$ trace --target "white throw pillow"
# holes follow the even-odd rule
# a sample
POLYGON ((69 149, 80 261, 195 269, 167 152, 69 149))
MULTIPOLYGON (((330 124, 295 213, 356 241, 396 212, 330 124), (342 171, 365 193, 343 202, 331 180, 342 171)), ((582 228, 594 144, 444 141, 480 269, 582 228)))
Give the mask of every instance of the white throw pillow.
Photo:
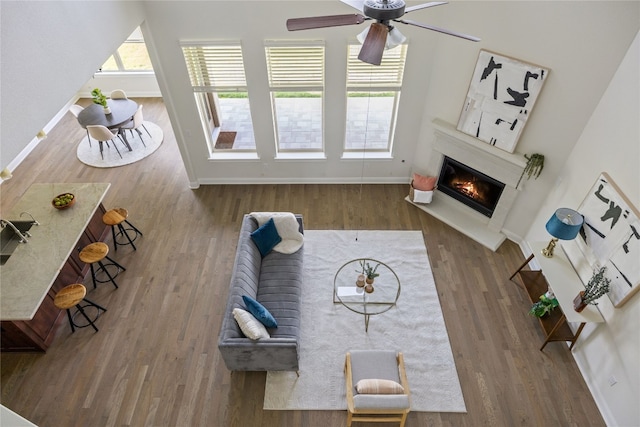
POLYGON ((361 379, 356 385, 356 391, 360 394, 404 394, 404 388, 400 384, 396 382, 391 380, 377 379, 361 379))
POLYGON ((233 315, 240 328, 245 336, 253 340, 268 338, 270 338, 270 336, 264 325, 260 322, 249 312, 239 308, 235 308, 233 311, 233 315))

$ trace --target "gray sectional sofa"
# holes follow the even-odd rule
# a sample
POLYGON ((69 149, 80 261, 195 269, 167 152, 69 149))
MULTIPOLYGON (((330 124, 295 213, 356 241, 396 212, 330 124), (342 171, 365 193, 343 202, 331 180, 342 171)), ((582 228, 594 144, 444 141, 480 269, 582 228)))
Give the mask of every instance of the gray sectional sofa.
MULTIPOLYGON (((284 254, 272 251, 263 258, 251 238, 251 233, 258 228, 258 222, 249 215, 245 215, 242 222, 226 308, 224 314, 218 340, 218 347, 228 369, 232 371, 298 371, 299 367, 300 300, 303 277, 303 247, 293 254, 284 254), (242 295, 250 296, 265 306, 278 322, 278 328, 268 329, 271 337, 267 339, 252 340, 244 336, 233 316, 233 308, 245 308, 242 295)), ((302 215, 296 215, 300 233, 304 232, 302 215)))

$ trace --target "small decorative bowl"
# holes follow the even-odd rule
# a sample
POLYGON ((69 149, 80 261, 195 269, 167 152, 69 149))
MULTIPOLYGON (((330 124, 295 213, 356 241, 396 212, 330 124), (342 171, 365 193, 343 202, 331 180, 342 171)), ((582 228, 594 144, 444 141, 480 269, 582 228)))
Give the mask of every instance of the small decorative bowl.
POLYGON ((57 196, 53 199, 51 203, 53 207, 60 210, 69 208, 75 204, 76 200, 75 195, 71 193, 62 193, 57 196))

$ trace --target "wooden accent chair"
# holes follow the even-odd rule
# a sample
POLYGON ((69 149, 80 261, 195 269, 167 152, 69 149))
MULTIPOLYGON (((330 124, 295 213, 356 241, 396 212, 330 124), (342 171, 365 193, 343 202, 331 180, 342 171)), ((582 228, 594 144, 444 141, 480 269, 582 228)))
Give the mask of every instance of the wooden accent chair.
MULTIPOLYGON (((379 350, 354 350, 346 354, 345 369, 347 408, 348 414, 347 427, 351 426, 352 422, 400 422, 400 427, 404 427, 411 405, 410 391, 406 375, 402 352, 379 350), (361 380, 389 380, 401 385, 402 391, 396 389, 394 394, 390 394, 388 390, 378 388, 378 395, 375 390, 363 390, 364 383, 360 382, 360 387, 356 387, 361 380), (358 388, 365 392, 358 392, 358 388)), ((368 381, 370 386, 372 381, 368 381)))

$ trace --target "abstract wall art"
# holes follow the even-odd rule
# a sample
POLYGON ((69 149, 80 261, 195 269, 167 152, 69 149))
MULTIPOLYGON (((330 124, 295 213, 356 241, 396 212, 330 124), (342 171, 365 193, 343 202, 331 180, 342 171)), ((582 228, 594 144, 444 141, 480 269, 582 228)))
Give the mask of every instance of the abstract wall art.
POLYGON ((471 80, 468 91, 457 126, 458 130, 506 151, 513 152, 549 72, 549 69, 486 50, 480 50, 478 58, 471 80))
POLYGON ((575 240, 587 261, 592 268, 607 267, 605 275, 611 280, 610 290, 607 294, 615 307, 620 307, 636 292, 640 289, 640 212, 634 207, 607 173, 602 172, 578 209, 584 217, 584 223, 579 235, 575 240))

